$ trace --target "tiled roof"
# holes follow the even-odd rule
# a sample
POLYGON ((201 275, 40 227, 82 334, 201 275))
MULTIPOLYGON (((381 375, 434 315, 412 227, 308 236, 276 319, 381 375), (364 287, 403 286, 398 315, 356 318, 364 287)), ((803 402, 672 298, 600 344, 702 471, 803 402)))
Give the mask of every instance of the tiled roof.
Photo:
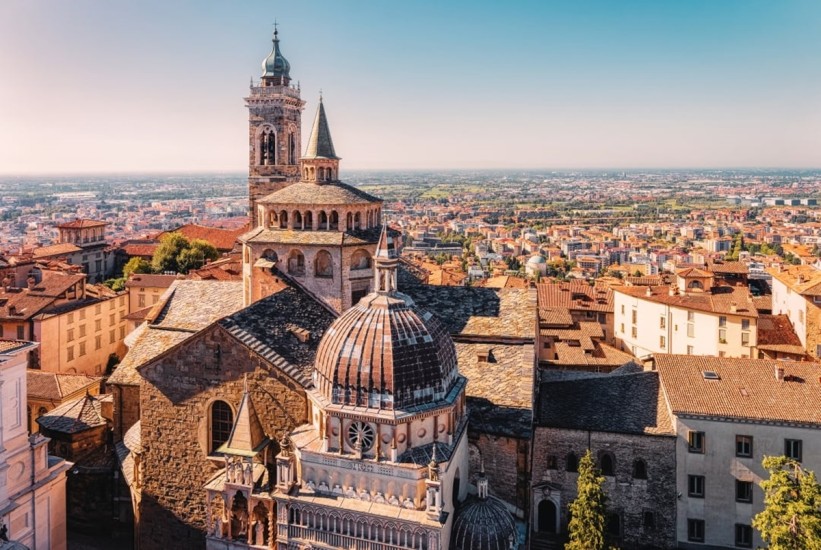
POLYGON ((469 287, 435 286, 409 282, 413 279, 402 266, 399 271, 401 277, 399 287, 400 291, 410 296, 422 308, 435 313, 446 325, 451 334, 492 339, 507 338, 530 340, 535 339, 536 315, 535 296, 531 296, 531 291, 515 289, 493 289, 469 287))
POLYGON ((698 278, 709 278, 714 277, 714 274, 710 271, 705 270, 694 267, 686 267, 676 271, 676 275, 681 277, 698 278))
POLYGON ((22 321, 30 319, 51 305, 56 299, 52 297, 30 295, 28 289, 17 289, 13 288, 7 291, 0 290, 0 318, 11 320, 17 320, 22 321))
POLYGON ((821 407, 818 399, 821 394, 821 369, 816 362, 791 362, 762 359, 750 359, 656 354, 655 361, 670 408, 676 415, 689 415, 759 421, 821 425, 821 407), (776 371, 783 367, 785 376, 783 382, 776 379, 776 371), (719 379, 706 379, 703 372, 714 372, 719 379))
POLYGON ((555 343, 557 358, 549 360, 549 363, 556 366, 560 366, 593 367, 605 369, 621 366, 633 359, 633 356, 617 349, 602 342, 595 342, 593 350, 589 351, 577 346, 570 345, 567 341, 555 343))
POLYGON ((558 342, 577 341, 580 345, 580 350, 585 351, 591 351, 595 349, 593 339, 603 339, 604 335, 602 327, 598 322, 579 322, 578 326, 574 326, 558 328, 544 328, 540 329, 540 334, 543 338, 548 337, 558 342))
POLYGON ((791 353, 804 353, 804 348, 794 330, 788 316, 784 314, 778 315, 760 315, 757 326, 757 344, 760 349, 768 349, 774 351, 780 351, 789 352, 788 349, 795 350, 791 353))
POLYGON ((537 285, 539 309, 562 309, 576 311, 614 312, 612 289, 588 285, 586 282, 567 282, 563 283, 544 283, 537 285))
POLYGON ((379 228, 351 232, 331 231, 308 231, 286 230, 258 228, 241 236, 241 242, 326 246, 351 246, 377 243, 379 236, 379 228))
POLYGON ((749 291, 746 287, 714 286, 710 291, 669 294, 669 287, 631 287, 625 286, 616 288, 613 291, 637 298, 681 308, 723 314, 730 314, 748 317, 757 317, 758 313, 753 304, 749 291), (736 312, 732 311, 732 304, 736 304, 736 312))
POLYGON ((709 270, 717 274, 749 274, 749 269, 748 264, 738 261, 716 261, 708 263, 709 270))
POLYGON ((285 288, 219 321, 221 326, 250 349, 290 376, 306 386, 310 385, 310 378, 320 339, 335 318, 332 313, 300 289, 289 287, 285 288))
POLYGON ((152 257, 159 245, 159 243, 129 243, 121 246, 121 250, 127 255, 131 257, 137 256, 140 257, 152 257))
POLYGON ((512 345, 456 342, 459 372, 468 379, 466 394, 470 420, 469 429, 483 432, 525 437, 529 435, 532 417, 534 362, 534 349, 532 344, 520 344, 512 345), (487 361, 480 361, 480 356, 487 357, 487 361))
POLYGON ((538 312, 539 318, 539 322, 541 326, 550 326, 565 327, 573 324, 573 319, 569 310, 562 308, 539 308, 538 312))
POLYGON ((242 280, 242 262, 241 255, 236 253, 210 263, 197 270, 189 271, 188 278, 204 280, 242 280))
POLYGON ((805 296, 821 296, 821 271, 809 265, 790 265, 779 268, 768 268, 767 271, 773 278, 778 280, 784 284, 793 291, 805 296))
POLYGON ((764 311, 772 311, 772 295, 763 295, 761 296, 753 296, 752 299, 754 305, 757 311, 761 312, 764 311))
POLYGON ((152 274, 132 274, 126 283, 125 282, 126 287, 140 287, 163 288, 167 288, 171 286, 174 281, 178 279, 178 275, 152 274))
POLYGON ((154 307, 149 315, 150 324, 140 329, 141 333, 135 339, 133 344, 108 380, 108 384, 129 385, 139 385, 141 378, 137 371, 139 367, 188 338, 217 320, 239 310, 242 306, 242 283, 236 282, 177 280, 164 294, 161 301, 154 307))
POLYGON ((155 236, 155 239, 159 241, 163 236, 172 233, 179 233, 186 237, 189 241, 196 239, 203 240, 211 244, 220 251, 229 251, 233 249, 239 236, 247 232, 248 227, 244 227, 237 229, 230 229, 210 227, 194 224, 186 224, 173 230, 160 233, 155 236))
POLYGON ((54 401, 61 401, 66 397, 78 391, 100 384, 102 378, 88 376, 77 374, 61 374, 46 372, 35 370, 27 370, 27 394, 29 398, 44 399, 54 401))
POLYGON ((489 288, 508 288, 525 289, 529 288, 529 283, 526 279, 519 277, 502 275, 504 276, 491 277, 477 283, 477 286, 489 288))
POLYGON ((0 354, 9 354, 22 349, 29 346, 33 345, 32 342, 27 341, 15 340, 0 340, 0 354))
POLYGON ((33 251, 33 258, 44 258, 54 256, 71 254, 82 250, 83 249, 71 243, 61 243, 52 245, 40 247, 33 251))
POLYGON ((540 385, 537 422, 539 426, 591 431, 652 435, 674 435, 673 425, 662 395, 658 374, 654 372, 643 372, 634 374, 615 374, 562 381, 544 382, 540 385))
POLYGON ((88 394, 80 398, 65 403, 39 417, 36 422, 43 428, 60 433, 69 434, 78 433, 93 428, 106 425, 107 420, 101 415, 101 403, 104 397, 92 396, 88 394))
POLYGON ((350 185, 339 182, 321 184, 305 182, 299 182, 290 185, 271 194, 257 202, 261 204, 284 205, 309 205, 313 208, 320 208, 324 206, 362 204, 381 204, 382 200, 359 189, 350 185))
POLYGON ((56 226, 61 229, 75 229, 86 228, 99 227, 108 225, 107 222, 88 219, 76 219, 76 220, 62 224, 56 226))

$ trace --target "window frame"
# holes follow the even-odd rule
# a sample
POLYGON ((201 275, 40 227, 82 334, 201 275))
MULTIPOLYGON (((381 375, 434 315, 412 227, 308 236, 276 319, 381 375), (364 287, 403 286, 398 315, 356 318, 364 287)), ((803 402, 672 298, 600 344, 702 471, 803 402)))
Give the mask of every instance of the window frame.
POLYGON ((687 494, 689 498, 695 498, 704 499, 706 491, 706 478, 702 475, 692 475, 688 475, 687 494))
POLYGON ((754 450, 753 441, 753 436, 745 435, 736 435, 736 439, 735 456, 739 458, 752 458, 754 450), (747 453, 740 451, 740 446, 745 445, 745 440, 749 449, 747 453))
POLYGON ((741 548, 753 548, 753 530, 751 525, 735 523, 734 544, 735 546, 741 548), (747 540, 739 540, 743 537, 739 537, 739 533, 743 533, 747 536, 743 536, 747 540))
POLYGON ((234 408, 225 400, 217 399, 210 403, 208 410, 208 432, 207 436, 208 456, 219 456, 217 449, 227 441, 233 428, 235 413, 234 408), (225 406, 229 415, 228 419, 223 418, 219 420, 221 432, 225 434, 225 439, 216 444, 214 431, 215 425, 215 413, 214 408, 220 405, 225 406), (222 429, 226 424, 228 427, 227 432, 222 429))
POLYGON ((687 518, 687 540, 690 542, 705 542, 706 523, 703 519, 687 518))
POLYGON ((802 462, 803 456, 803 440, 799 439, 791 439, 785 438, 784 443, 784 456, 790 459, 798 462, 802 462), (797 456, 796 458, 794 451, 797 447, 797 456))
POLYGON ((706 437, 705 432, 701 431, 691 430, 688 433, 688 452, 696 454, 705 454, 706 442, 706 437))
POLYGON ((747 503, 751 504, 753 501, 753 483, 750 481, 746 481, 735 479, 735 501, 741 503, 747 503))

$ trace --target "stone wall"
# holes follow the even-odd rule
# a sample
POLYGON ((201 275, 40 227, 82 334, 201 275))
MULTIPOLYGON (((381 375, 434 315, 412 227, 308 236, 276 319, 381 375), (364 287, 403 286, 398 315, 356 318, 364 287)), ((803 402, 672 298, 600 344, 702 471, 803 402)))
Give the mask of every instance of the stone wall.
POLYGON ((620 516, 622 537, 610 542, 621 549, 642 548, 674 548, 676 539, 676 504, 677 500, 676 479, 675 438, 671 436, 648 436, 537 427, 534 434, 532 466, 533 495, 530 521, 533 532, 547 532, 546 525, 540 525, 540 502, 550 501, 557 506, 559 513, 559 530, 565 532, 569 521, 568 506, 576 497, 577 473, 567 471, 567 457, 570 452, 580 459, 589 447, 598 463, 603 453, 610 453, 615 462, 614 476, 606 476, 604 488, 608 498, 607 510, 620 516), (642 459, 646 465, 647 479, 635 479, 633 467, 636 459, 642 459))
POLYGON ((529 507, 529 440, 474 432, 469 427, 470 482, 475 485, 483 461, 486 475, 488 479, 490 493, 516 507, 524 515, 529 507))
POLYGON ((264 429, 270 437, 277 438, 281 433, 305 422, 307 418, 306 396, 302 387, 232 337, 217 324, 186 341, 177 348, 141 369, 144 379, 141 388, 141 425, 144 477, 139 523, 136 527, 141 548, 200 547, 204 545, 205 495, 204 484, 219 468, 220 458, 208 458, 210 406, 217 399, 225 400, 236 412, 243 392, 243 378, 247 374, 251 397, 264 429))
POLYGON ((135 385, 110 385, 106 387, 113 395, 113 415, 114 417, 113 428, 115 442, 121 440, 125 434, 140 418, 140 387, 135 385))

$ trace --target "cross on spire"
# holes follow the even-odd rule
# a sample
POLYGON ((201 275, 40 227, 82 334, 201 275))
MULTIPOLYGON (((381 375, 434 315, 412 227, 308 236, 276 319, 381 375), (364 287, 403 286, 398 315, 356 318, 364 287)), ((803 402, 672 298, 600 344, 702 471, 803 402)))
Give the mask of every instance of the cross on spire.
POLYGON ((278 35, 278 24, 276 18, 273 24, 274 28, 274 37, 276 38, 278 35))

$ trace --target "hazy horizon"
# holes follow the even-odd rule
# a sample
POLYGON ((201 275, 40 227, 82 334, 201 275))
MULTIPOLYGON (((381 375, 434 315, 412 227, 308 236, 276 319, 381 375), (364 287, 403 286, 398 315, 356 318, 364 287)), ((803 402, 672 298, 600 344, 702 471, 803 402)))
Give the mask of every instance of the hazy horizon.
POLYGON ((103 3, 92 0, 27 2, 14 0, 0 4, 0 121, 0 175, 175 173, 246 173, 248 113, 244 106, 249 77, 258 78, 262 59, 269 53, 273 19, 278 19, 282 49, 307 103, 303 119, 303 140, 309 131, 321 88, 333 137, 345 171, 506 170, 581 171, 634 170, 814 170, 821 165, 821 34, 821 2, 748 0, 669 2, 642 0, 571 2, 520 2, 504 6, 487 1, 441 3, 429 0, 411 4, 317 0, 293 3, 146 0, 137 4, 103 3))

